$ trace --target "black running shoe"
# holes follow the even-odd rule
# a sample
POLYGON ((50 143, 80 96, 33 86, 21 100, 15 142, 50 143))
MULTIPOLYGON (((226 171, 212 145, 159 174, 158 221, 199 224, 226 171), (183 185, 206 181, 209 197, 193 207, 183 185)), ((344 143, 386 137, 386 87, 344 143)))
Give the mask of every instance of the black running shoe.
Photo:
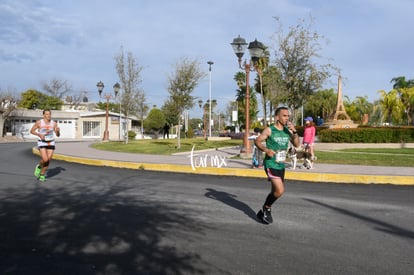
POLYGON ((259 210, 256 215, 259 221, 260 220, 261 222, 265 222, 263 220, 263 211, 261 210, 259 210))
POLYGON ((273 220, 271 214, 271 209, 269 208, 263 207, 263 209, 259 210, 256 216, 261 221, 266 224, 269 224, 273 222, 273 220))
POLYGON ((263 222, 267 223, 268 224, 272 223, 273 221, 273 219, 271 213, 271 208, 266 208, 264 205, 263 207, 263 211, 262 209, 263 215, 263 219, 262 217, 263 222))

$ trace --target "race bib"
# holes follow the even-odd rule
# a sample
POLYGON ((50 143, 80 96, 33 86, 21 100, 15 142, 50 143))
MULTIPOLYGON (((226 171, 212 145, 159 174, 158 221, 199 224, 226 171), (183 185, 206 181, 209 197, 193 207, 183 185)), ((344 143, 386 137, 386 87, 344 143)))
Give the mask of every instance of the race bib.
POLYGON ((54 137, 53 132, 47 132, 49 133, 45 134, 44 139, 46 141, 53 141, 54 139, 54 137))
POLYGON ((286 159, 286 151, 277 151, 277 153, 275 155, 275 161, 278 162, 284 162, 286 159))

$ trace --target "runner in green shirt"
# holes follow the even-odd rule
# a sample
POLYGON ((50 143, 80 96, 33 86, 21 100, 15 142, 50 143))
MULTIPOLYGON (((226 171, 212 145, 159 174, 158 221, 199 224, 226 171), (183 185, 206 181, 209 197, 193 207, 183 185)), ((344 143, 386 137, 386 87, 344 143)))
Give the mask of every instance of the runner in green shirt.
POLYGON ((264 129, 261 134, 255 139, 255 145, 267 154, 264 160, 264 168, 268 178, 271 183, 271 191, 268 195, 262 208, 257 214, 258 219, 267 224, 273 223, 273 219, 271 215, 271 206, 277 199, 281 197, 284 192, 285 160, 289 142, 292 142, 293 146, 298 147, 300 144, 298 135, 294 126, 289 120, 289 109, 286 107, 278 107, 275 112, 275 124, 264 129), (266 147, 261 143, 266 142, 266 147))

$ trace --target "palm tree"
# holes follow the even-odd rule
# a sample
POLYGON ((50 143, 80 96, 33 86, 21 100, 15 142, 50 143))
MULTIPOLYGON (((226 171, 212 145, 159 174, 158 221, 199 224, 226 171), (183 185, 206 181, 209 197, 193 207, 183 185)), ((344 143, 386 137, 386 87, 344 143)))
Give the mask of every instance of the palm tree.
POLYGON ((373 104, 368 101, 368 97, 366 96, 357 96, 355 100, 351 103, 354 105, 355 105, 356 112, 359 114, 359 118, 361 122, 364 122, 364 116, 367 115, 371 114, 373 109, 373 104))
POLYGON ((390 124, 394 121, 398 121, 402 103, 397 95, 397 90, 393 89, 392 91, 388 92, 388 93, 383 90, 380 90, 379 92, 381 96, 379 102, 383 112, 383 115, 382 120, 386 119, 386 121, 390 124))
MULTIPOLYGON (((245 121, 245 115, 246 105, 245 107, 246 99, 246 92, 245 73, 243 72, 239 72, 235 74, 234 79, 237 83, 239 89, 236 90, 237 94, 236 95, 236 100, 238 103, 238 121, 245 121)), ((256 119, 257 115, 257 103, 256 94, 254 93, 250 93, 249 116, 249 121, 254 120, 256 119)), ((253 87, 250 87, 250 90, 253 91, 253 87)))
POLYGON ((414 109, 414 93, 412 88, 414 88, 414 79, 406 80, 404 76, 401 76, 399 77, 392 78, 391 83, 395 83, 393 85, 393 89, 397 90, 399 96, 404 107, 404 111, 407 116, 407 122, 408 126, 413 124, 414 109))
POLYGON ((391 83, 395 83, 393 85, 393 89, 397 89, 396 90, 403 88, 409 88, 414 87, 414 79, 408 80, 406 80, 404 76, 399 76, 401 77, 396 77, 392 78, 391 83))

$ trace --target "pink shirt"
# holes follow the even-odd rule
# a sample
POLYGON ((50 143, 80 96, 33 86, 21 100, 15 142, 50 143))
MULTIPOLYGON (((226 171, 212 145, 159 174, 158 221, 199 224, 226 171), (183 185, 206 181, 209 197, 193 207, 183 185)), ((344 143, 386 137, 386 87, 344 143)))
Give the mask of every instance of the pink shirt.
POLYGON ((311 127, 305 127, 304 132, 303 143, 306 143, 313 144, 314 142, 316 128, 313 126, 309 126, 311 127))

